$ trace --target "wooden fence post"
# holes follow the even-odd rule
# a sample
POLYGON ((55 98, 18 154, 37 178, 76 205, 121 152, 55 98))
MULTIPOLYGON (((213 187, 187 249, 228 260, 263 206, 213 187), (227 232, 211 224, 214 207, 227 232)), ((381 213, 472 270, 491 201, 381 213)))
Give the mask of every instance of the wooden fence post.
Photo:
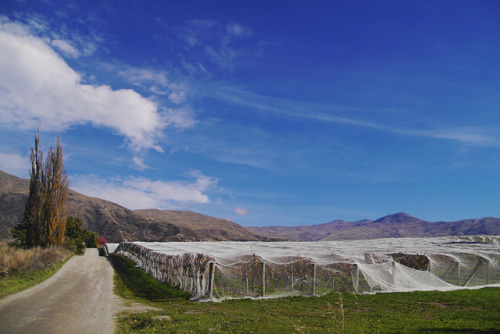
POLYGON ((489 283, 489 260, 486 259, 485 262, 485 279, 486 283, 484 284, 488 285, 489 283))
POLYGON ((265 268, 265 264, 263 261, 261 264, 261 297, 265 297, 265 287, 266 277, 265 268))
POLYGON ((354 287, 355 293, 359 293, 359 268, 357 264, 354 264, 354 282, 354 287))
POLYGON ((316 293, 316 264, 312 264, 312 283, 311 294, 314 296, 316 293))
POLYGON ((209 299, 213 299, 214 278, 215 268, 215 264, 212 262, 210 262, 209 265, 209 282, 208 291, 209 299))

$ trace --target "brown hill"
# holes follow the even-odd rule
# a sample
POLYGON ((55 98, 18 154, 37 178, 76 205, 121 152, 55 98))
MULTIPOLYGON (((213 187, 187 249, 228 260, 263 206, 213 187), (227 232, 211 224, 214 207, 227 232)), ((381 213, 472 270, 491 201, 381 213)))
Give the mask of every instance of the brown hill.
POLYGON ((147 209, 145 210, 136 210, 135 212, 145 217, 153 222, 167 222, 181 229, 190 231, 198 240, 217 241, 225 241, 229 240, 240 241, 248 241, 271 240, 262 235, 249 229, 228 220, 216 218, 192 212, 186 211, 159 210, 155 209, 147 209))
POLYGON ((306 225, 291 227, 280 226, 258 227, 250 227, 250 229, 268 237, 278 237, 296 241, 316 241, 324 239, 333 234, 336 234, 343 230, 347 230, 353 228, 366 225, 372 222, 371 220, 365 220, 353 222, 347 222, 343 220, 336 220, 328 223, 316 225, 306 225))
MULTIPOLYGON (((221 240, 267 240, 269 239, 230 221, 186 211, 170 211, 148 210, 134 211, 109 201, 86 196, 74 191, 70 190, 66 204, 67 215, 78 217, 82 220, 83 226, 104 236, 110 242, 117 242, 125 240, 132 241, 169 241, 173 240, 182 241, 221 240)), ((29 188, 29 181, 8 174, 0 170, 0 240, 8 240, 10 236, 10 229, 16 225, 22 218, 29 188)))
POLYGON ((15 177, 1 171, 0 172, 0 240, 5 240, 10 238, 10 229, 16 225, 23 217, 24 208, 27 197, 29 186, 29 181, 27 180, 15 177))

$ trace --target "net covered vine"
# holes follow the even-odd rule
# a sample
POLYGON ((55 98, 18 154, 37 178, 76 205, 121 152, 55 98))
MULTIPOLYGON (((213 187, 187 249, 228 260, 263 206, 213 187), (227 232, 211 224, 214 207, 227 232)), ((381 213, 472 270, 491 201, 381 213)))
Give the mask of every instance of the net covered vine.
POLYGON ((498 267, 500 256, 500 237, 470 237, 410 238, 349 241, 309 242, 170 242, 166 243, 126 242, 117 245, 109 244, 108 248, 135 261, 137 265, 159 281, 179 288, 190 293, 195 300, 211 299, 275 297, 293 295, 320 295, 335 291, 362 293, 427 290, 450 290, 479 287, 487 285, 500 286, 500 274, 498 267))

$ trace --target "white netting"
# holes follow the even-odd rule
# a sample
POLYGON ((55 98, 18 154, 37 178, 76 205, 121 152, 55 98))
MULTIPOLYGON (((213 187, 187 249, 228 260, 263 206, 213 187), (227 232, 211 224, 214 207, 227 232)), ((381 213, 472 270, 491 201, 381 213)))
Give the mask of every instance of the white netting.
POLYGON ((108 252, 109 254, 114 253, 117 248, 119 244, 117 243, 106 243, 105 246, 108 250, 108 252))
POLYGON ((497 267, 500 258, 498 237, 442 237, 438 238, 407 238, 347 241, 309 242, 172 242, 166 243, 150 242, 121 243, 116 251, 134 260, 139 266, 161 281, 179 287, 199 299, 209 294, 209 281, 208 264, 214 261, 215 267, 212 294, 215 298, 278 296, 294 294, 323 294, 333 290, 362 292, 381 291, 447 290, 484 285, 498 285, 500 277, 497 267), (265 263, 265 276, 262 270, 265 263))
POLYGON ((442 290, 455 289, 456 286, 446 282, 431 273, 432 272, 418 270, 406 267, 393 261, 391 266, 383 266, 376 264, 357 264, 371 290, 378 289, 389 292, 413 291, 442 290))

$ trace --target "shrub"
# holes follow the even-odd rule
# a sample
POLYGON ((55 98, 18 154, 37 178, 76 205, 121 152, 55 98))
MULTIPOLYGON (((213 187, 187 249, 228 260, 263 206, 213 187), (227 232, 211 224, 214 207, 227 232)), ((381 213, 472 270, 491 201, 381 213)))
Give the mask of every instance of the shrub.
POLYGON ((78 255, 83 255, 85 252, 86 247, 85 246, 84 242, 80 240, 79 239, 76 243, 75 254, 78 255))
POLYGON ((97 238, 97 243, 99 247, 103 247, 106 243, 107 241, 103 236, 99 236, 98 240, 97 238))
POLYGON ((98 244, 98 234, 90 231, 81 227, 82 221, 78 218, 73 217, 69 217, 66 223, 65 242, 65 246, 75 252, 75 254, 80 255, 84 254, 86 247, 92 248, 96 248, 98 244))

